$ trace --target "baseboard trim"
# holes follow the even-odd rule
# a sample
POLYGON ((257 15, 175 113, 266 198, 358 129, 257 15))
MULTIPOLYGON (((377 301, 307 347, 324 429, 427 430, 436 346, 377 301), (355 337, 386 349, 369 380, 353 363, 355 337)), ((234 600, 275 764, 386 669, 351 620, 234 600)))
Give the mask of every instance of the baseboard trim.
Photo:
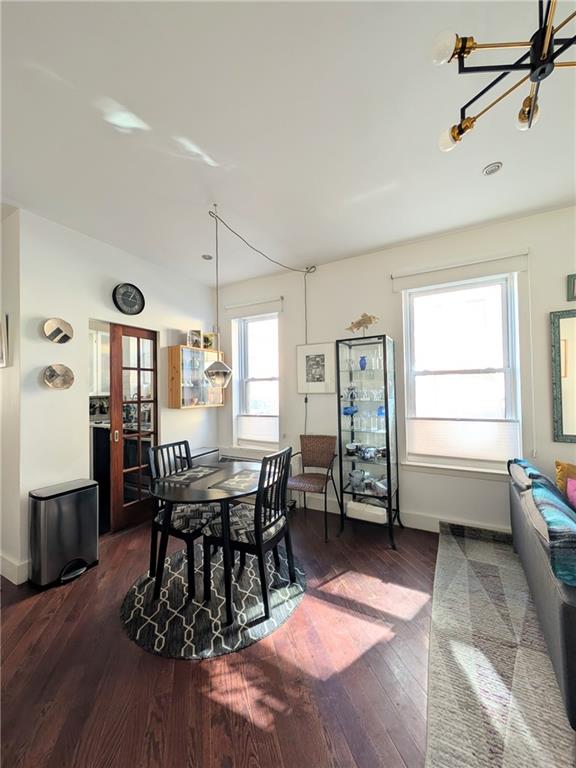
MULTIPOLYGON (((409 528, 439 533, 439 522, 444 522, 508 533, 512 531, 510 526, 488 523, 484 520, 474 520, 457 517, 450 517, 445 514, 439 517, 416 512, 412 512, 401 509, 401 518, 404 525, 409 528)), ((322 495, 314 495, 309 493, 307 496, 307 508, 322 511, 325 507, 322 495)), ((339 514, 340 512, 335 498, 328 498, 328 512, 332 514, 339 514)), ((298 494, 293 494, 293 498, 298 498, 298 494)))
POLYGON ((29 570, 29 560, 18 562, 7 555, 1 552, 0 557, 0 574, 15 585, 19 585, 24 583, 28 580, 29 570))

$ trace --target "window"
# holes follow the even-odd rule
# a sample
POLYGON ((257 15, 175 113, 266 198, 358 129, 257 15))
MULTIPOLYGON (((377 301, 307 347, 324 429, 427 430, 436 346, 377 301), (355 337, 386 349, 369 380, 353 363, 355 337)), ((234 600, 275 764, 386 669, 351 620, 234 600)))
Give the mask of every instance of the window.
POLYGON ((278 314, 268 314, 259 316, 242 318, 237 321, 237 341, 239 382, 238 387, 237 435, 238 442, 278 443, 279 389, 278 333, 278 314))
POLYGON ((240 413, 244 415, 257 415, 278 416, 278 315, 266 315, 241 319, 239 325, 240 374, 241 378, 240 413))
POLYGON ((516 282, 514 274, 405 291, 405 335, 407 422, 407 459, 426 461, 435 458, 445 465, 456 459, 465 464, 498 463, 520 453, 520 435, 516 323, 516 282))

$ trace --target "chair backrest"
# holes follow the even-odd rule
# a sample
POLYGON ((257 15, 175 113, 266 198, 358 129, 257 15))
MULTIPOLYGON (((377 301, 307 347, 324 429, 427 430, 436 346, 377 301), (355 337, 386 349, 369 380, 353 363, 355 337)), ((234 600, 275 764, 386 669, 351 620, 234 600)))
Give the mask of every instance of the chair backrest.
POLYGON ((312 467, 328 469, 331 465, 334 458, 336 446, 336 437, 328 435, 301 435, 300 440, 302 459, 302 468, 312 467))
POLYGON ((287 513, 287 484, 290 471, 290 465, 292 450, 290 446, 282 451, 263 457, 255 506, 255 532, 259 539, 265 531, 277 523, 287 513))
POLYGON ((174 443, 159 445, 149 448, 149 460, 151 475, 154 480, 159 479, 173 475, 181 471, 188 469, 192 466, 192 461, 190 453, 190 449, 188 441, 179 441, 174 443))

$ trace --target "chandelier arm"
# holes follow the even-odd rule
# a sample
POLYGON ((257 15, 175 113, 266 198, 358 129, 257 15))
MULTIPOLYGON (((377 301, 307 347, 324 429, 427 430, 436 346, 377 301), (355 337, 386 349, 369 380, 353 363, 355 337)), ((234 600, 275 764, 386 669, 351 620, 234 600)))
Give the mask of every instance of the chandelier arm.
POLYGON ((530 75, 526 75, 517 82, 493 101, 489 104, 476 115, 474 119, 477 120, 485 114, 497 104, 505 98, 529 79, 530 75))
POLYGON ((471 50, 496 49, 503 49, 520 47, 521 48, 530 48, 532 42, 528 41, 516 41, 512 42, 507 42, 485 43, 474 43, 471 50))
POLYGON ((532 127, 533 120, 537 110, 538 96, 540 85, 540 80, 539 82, 531 84, 530 96, 531 98, 531 103, 528 121, 528 129, 532 127))
POLYGON ((544 20, 543 0, 538 0, 538 10, 539 24, 539 28, 543 27, 544 21, 544 20))
POLYGON ((547 57, 550 44, 554 28, 553 25, 553 21, 556 10, 557 0, 550 0, 546 20, 546 32, 541 56, 541 60, 545 60, 547 57))
MULTIPOLYGON (((461 120, 466 117, 466 110, 480 98, 506 77, 512 70, 507 70, 493 80, 461 108, 460 113, 461 120)), ((522 62, 530 56, 530 52, 527 52, 514 63, 517 64, 522 64, 522 62)))
POLYGON ((558 68, 565 68, 576 67, 576 61, 569 61, 565 62, 559 62, 555 63, 555 67, 558 68))
POLYGON ((552 57, 552 59, 555 63, 556 58, 559 56, 566 50, 576 43, 576 35, 572 36, 574 37, 569 38, 563 43, 559 49, 555 51, 552 57))
POLYGON ((556 27, 554 29, 554 34, 555 34, 561 29, 575 17, 576 17, 576 11, 574 11, 556 27))
POLYGON ((485 65, 463 66, 459 67, 459 74, 472 74, 496 72, 526 71, 532 68, 530 64, 519 64, 515 63, 496 65, 485 65))

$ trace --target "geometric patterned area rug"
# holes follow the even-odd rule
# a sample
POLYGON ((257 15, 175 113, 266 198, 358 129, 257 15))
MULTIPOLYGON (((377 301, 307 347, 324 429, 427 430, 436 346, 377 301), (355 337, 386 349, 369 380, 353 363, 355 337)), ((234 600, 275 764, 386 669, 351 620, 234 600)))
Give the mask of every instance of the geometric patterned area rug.
POLYGON ((576 764, 576 735, 568 723, 555 676, 521 564, 511 545, 511 536, 441 522, 439 547, 434 585, 429 659, 427 768, 574 768, 576 764))
POLYGON ((196 599, 189 600, 187 594, 187 558, 185 548, 166 558, 161 596, 157 602, 152 600, 154 581, 147 573, 139 578, 126 594, 121 610, 121 619, 129 638, 146 651, 167 657, 191 660, 210 658, 237 651, 269 635, 285 622, 295 609, 303 597, 306 587, 305 573, 295 557, 296 583, 290 585, 285 550, 279 544, 280 572, 276 570, 271 551, 267 556, 270 618, 265 621, 256 556, 246 555, 246 567, 241 571, 238 565, 239 559, 237 554, 233 580, 234 624, 225 626, 225 606, 222 551, 220 547, 212 557, 212 595, 209 603, 203 603, 202 550, 198 545, 195 554, 195 581, 196 599))

